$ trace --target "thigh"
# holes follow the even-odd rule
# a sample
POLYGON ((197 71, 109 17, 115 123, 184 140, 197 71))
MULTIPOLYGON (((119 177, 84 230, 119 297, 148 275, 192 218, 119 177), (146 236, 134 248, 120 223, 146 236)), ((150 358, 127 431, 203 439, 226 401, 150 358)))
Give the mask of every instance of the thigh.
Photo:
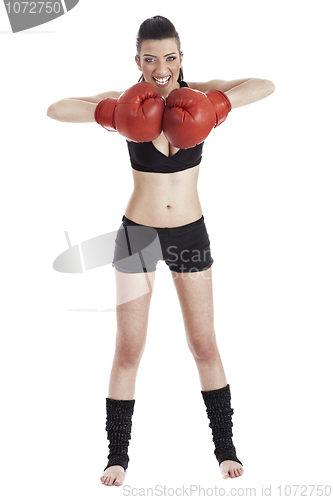
POLYGON ((148 323, 149 310, 155 277, 155 272, 143 273, 124 273, 115 269, 116 286, 117 316, 117 335, 121 337, 126 343, 130 343, 134 347, 138 341, 142 343, 146 335, 148 323))
POLYGON ((212 267, 203 271, 183 273, 171 272, 177 292, 182 312, 187 339, 189 346, 193 345, 205 337, 207 339, 211 336, 215 337, 214 325, 213 290, 212 283, 212 267))

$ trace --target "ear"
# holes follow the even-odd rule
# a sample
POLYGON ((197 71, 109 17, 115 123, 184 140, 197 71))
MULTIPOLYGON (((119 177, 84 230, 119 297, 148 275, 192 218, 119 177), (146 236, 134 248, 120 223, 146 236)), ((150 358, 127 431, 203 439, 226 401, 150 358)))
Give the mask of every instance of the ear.
POLYGON ((183 57, 183 52, 181 52, 180 57, 180 62, 182 65, 183 57))
POLYGON ((140 66, 140 61, 138 57, 139 56, 135 56, 135 61, 137 65, 139 70, 142 71, 141 64, 140 66))

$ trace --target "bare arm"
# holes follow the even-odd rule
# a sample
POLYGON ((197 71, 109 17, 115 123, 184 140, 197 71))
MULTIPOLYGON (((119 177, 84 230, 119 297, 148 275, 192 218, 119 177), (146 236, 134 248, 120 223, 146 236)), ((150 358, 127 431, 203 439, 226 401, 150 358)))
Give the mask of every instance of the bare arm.
POLYGON ((212 80, 208 82, 198 83, 188 83, 189 87, 202 92, 206 92, 215 89, 224 92, 228 97, 231 103, 232 109, 252 103, 262 99, 268 96, 274 92, 275 88, 274 84, 271 81, 257 78, 249 78, 251 79, 234 80, 230 81, 218 80, 212 80))
POLYGON ((56 102, 47 108, 47 116, 58 121, 76 123, 82 123, 95 122, 94 114, 97 104, 102 100, 108 98, 118 98, 122 92, 111 91, 88 97, 70 98, 66 98, 56 102))

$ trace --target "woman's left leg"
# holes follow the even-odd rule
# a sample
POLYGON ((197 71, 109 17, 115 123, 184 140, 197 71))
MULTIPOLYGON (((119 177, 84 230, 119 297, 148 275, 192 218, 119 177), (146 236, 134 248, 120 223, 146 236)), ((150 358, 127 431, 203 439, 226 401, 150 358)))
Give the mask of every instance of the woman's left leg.
MULTIPOLYGON (((227 382, 220 354, 217 346, 214 322, 213 288, 212 283, 212 266, 204 271, 181 273, 171 271, 182 311, 187 343, 195 361, 199 374, 202 391, 212 391, 227 387, 227 382)), ((239 463, 232 460, 225 460, 219 465, 223 478, 231 477, 233 478, 242 475, 243 469, 239 463)))
POLYGON ((196 272, 178 273, 172 271, 172 275, 177 292, 182 312, 186 336, 187 343, 196 363, 198 369, 202 390, 207 391, 221 388, 227 385, 227 382, 219 351, 217 345, 214 324, 214 313, 212 283, 212 266, 208 270, 196 272))

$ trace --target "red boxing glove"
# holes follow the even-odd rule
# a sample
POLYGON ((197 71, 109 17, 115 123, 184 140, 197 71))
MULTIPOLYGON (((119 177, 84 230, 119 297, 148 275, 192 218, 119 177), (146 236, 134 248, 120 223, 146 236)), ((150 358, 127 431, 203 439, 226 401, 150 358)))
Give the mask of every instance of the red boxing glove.
POLYGON ((95 110, 95 121, 108 131, 117 131, 128 139, 137 142, 149 142, 155 139, 161 134, 162 128, 162 120, 165 107, 165 103, 163 97, 158 93, 152 84, 145 82, 141 82, 124 91, 118 99, 110 98, 100 101, 95 110))
POLYGON ((224 122, 228 114, 231 110, 231 104, 229 99, 226 94, 221 91, 217 90, 212 90, 205 93, 214 106, 215 111, 216 115, 216 123, 214 127, 215 128, 223 122, 224 122))
POLYGON ((204 141, 213 128, 217 126, 225 120, 231 108, 230 102, 226 95, 219 91, 215 90, 210 91, 206 94, 202 92, 188 88, 182 87, 183 88, 173 90, 168 96, 166 100, 166 107, 163 119, 163 132, 170 143, 175 147, 182 149, 190 148, 204 141))
POLYGON ((206 95, 199 91, 184 87, 174 90, 170 92, 166 99, 166 107, 163 118, 163 132, 169 142, 175 147, 182 149, 186 149, 192 147, 202 142, 208 135, 216 123, 216 117, 213 105, 206 95))

